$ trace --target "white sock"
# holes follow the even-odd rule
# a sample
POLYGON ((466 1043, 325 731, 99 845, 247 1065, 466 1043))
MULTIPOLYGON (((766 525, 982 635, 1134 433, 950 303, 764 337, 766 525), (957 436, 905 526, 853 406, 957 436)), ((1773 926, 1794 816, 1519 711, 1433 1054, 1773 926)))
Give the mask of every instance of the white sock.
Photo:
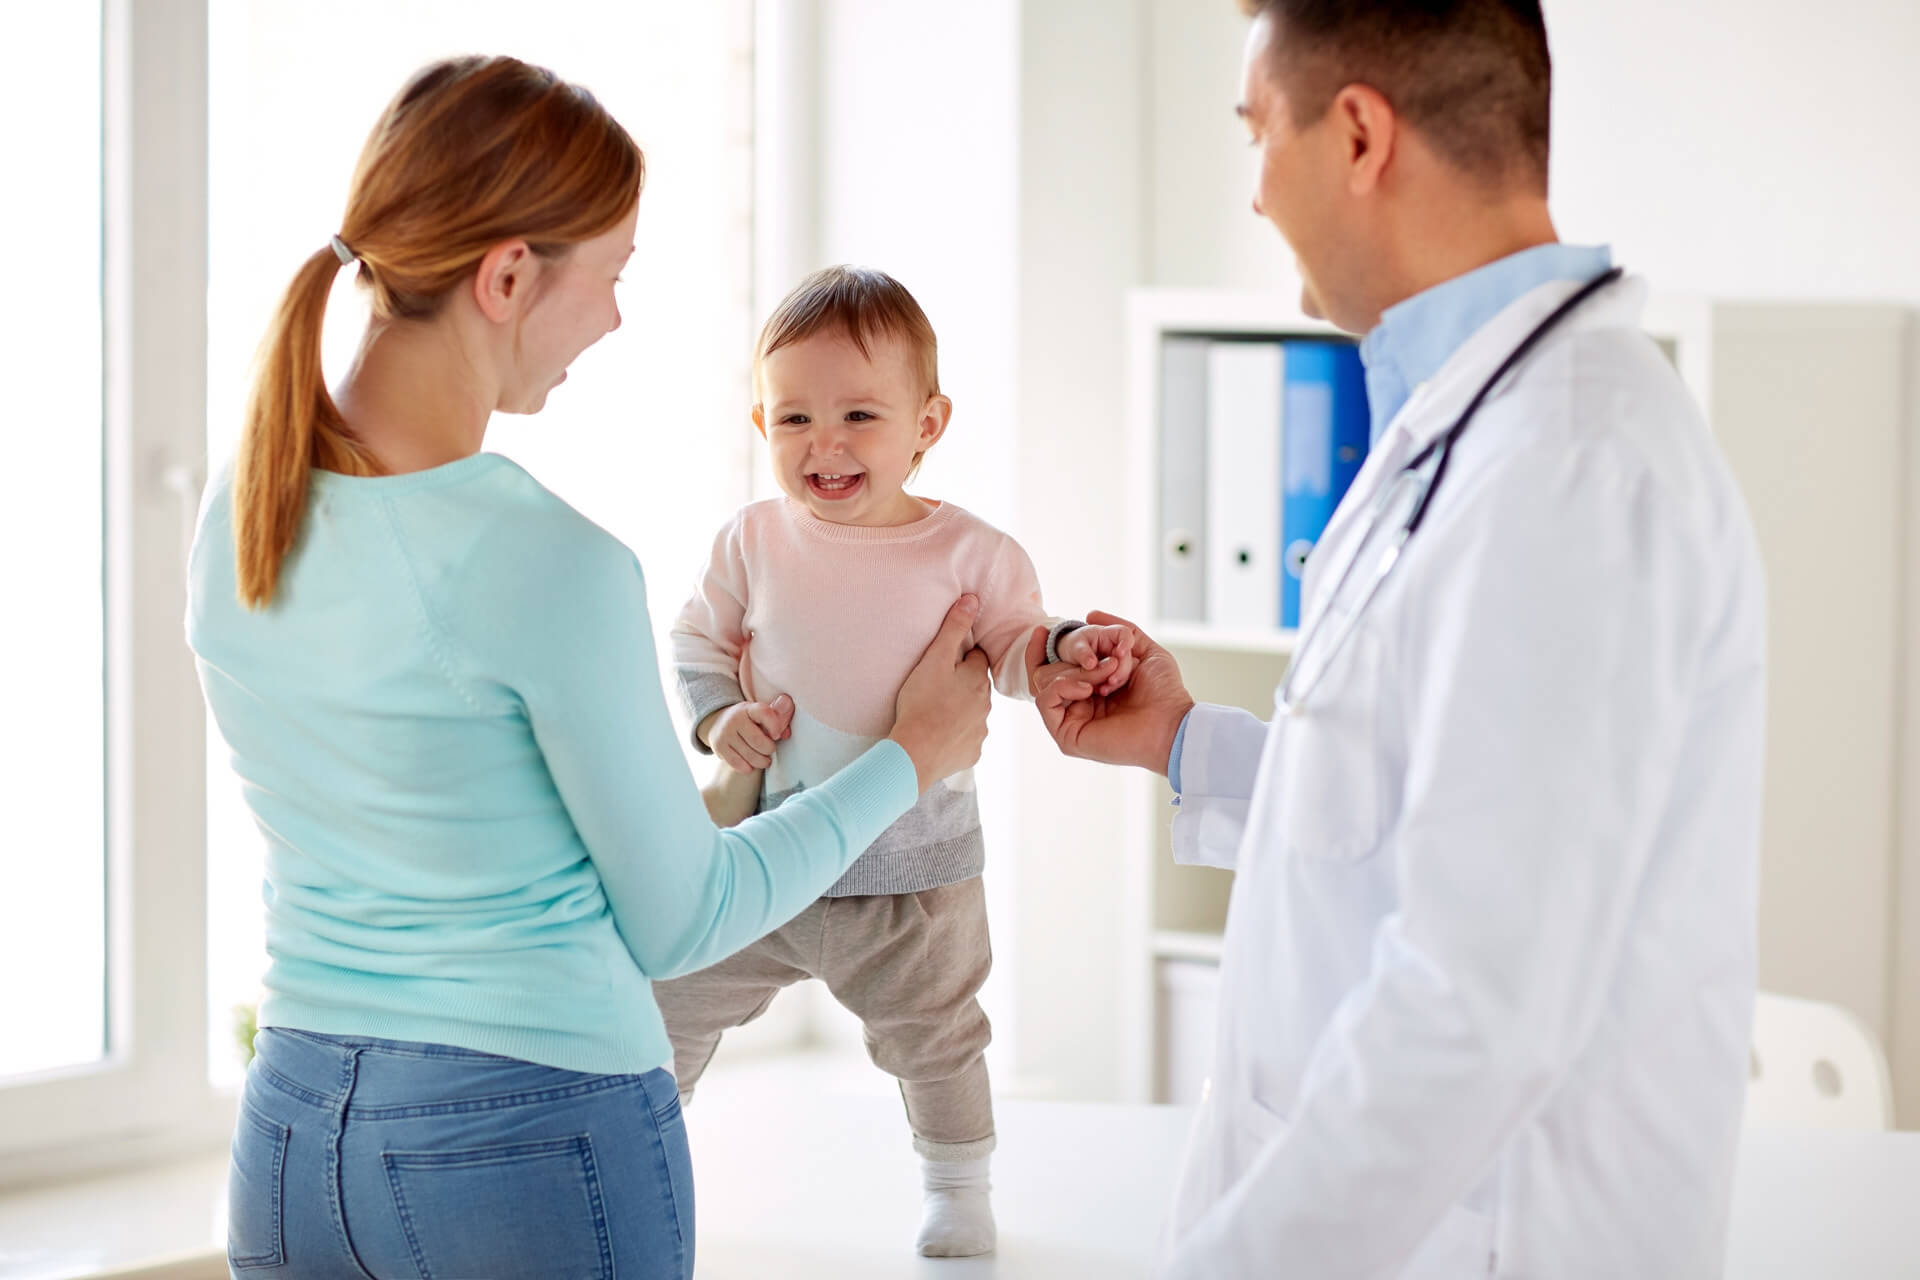
POLYGON ((922 1158, 923 1196, 923 1220, 915 1243, 919 1255, 930 1257, 970 1257, 994 1251, 997 1234, 990 1202, 989 1156, 963 1161, 933 1161, 922 1158))

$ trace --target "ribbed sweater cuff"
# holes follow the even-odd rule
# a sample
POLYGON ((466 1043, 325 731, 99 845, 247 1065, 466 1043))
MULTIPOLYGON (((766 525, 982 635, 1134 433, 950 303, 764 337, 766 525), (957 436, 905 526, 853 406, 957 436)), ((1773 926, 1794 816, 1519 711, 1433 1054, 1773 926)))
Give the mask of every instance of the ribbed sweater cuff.
POLYGON ((711 750, 699 737, 699 727, 711 713, 746 700, 740 684, 732 677, 713 672, 688 668, 676 668, 676 681, 683 703, 690 716, 689 734, 693 747, 702 754, 712 754, 711 750))
POLYGON ((1047 664, 1051 665, 1060 661, 1059 642, 1068 634, 1087 625, 1085 621, 1077 619, 1060 619, 1051 625, 1047 638, 1045 659, 1047 664))

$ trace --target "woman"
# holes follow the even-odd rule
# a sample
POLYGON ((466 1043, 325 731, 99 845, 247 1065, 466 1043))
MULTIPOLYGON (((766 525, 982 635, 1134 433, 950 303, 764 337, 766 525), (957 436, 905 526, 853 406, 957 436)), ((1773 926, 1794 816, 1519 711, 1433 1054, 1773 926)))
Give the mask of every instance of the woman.
POLYGON ((687 1146, 651 981, 707 966, 782 923, 819 895, 929 784, 977 759, 989 695, 983 658, 964 654, 972 604, 959 602, 900 697, 892 736, 819 788, 726 832, 714 829, 685 765, 660 688, 639 566, 629 551, 480 443, 491 412, 536 412, 574 358, 620 323, 613 287, 631 250, 644 158, 625 132, 587 92, 510 58, 465 58, 430 65, 404 88, 375 127, 357 167, 340 233, 300 268, 266 337, 235 469, 210 488, 192 558, 189 634, 209 701, 266 842, 267 992, 233 1146, 228 1253, 236 1274, 688 1277, 693 1269, 693 1202, 687 1146), (336 396, 322 383, 320 330, 336 270, 356 260, 374 317, 336 396))

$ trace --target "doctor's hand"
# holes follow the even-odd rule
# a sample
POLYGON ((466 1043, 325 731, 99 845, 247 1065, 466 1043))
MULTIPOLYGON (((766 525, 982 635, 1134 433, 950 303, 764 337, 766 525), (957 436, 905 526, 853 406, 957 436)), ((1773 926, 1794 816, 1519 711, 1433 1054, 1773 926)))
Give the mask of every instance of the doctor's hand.
POLYGON ((1090 625, 1127 627, 1132 632, 1134 666, 1128 683, 1108 693, 1099 692, 1108 683, 1070 661, 1045 664, 1047 628, 1038 627, 1030 638, 1026 657, 1030 688, 1047 731, 1064 754, 1111 764, 1135 765, 1164 775, 1177 729, 1194 705, 1172 656, 1136 626, 1117 616, 1096 611, 1086 615, 1090 625))

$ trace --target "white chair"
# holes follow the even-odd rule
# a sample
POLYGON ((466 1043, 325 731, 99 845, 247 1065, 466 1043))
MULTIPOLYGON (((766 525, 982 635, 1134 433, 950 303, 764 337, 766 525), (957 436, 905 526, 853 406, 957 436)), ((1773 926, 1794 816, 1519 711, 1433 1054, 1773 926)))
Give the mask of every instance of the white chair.
POLYGON ((1871 1028, 1850 1011, 1832 1004, 1763 992, 1756 999, 1745 1123, 1750 1128, 1884 1130, 1892 1126, 1892 1097, 1890 1075, 1885 1056, 1871 1028))

